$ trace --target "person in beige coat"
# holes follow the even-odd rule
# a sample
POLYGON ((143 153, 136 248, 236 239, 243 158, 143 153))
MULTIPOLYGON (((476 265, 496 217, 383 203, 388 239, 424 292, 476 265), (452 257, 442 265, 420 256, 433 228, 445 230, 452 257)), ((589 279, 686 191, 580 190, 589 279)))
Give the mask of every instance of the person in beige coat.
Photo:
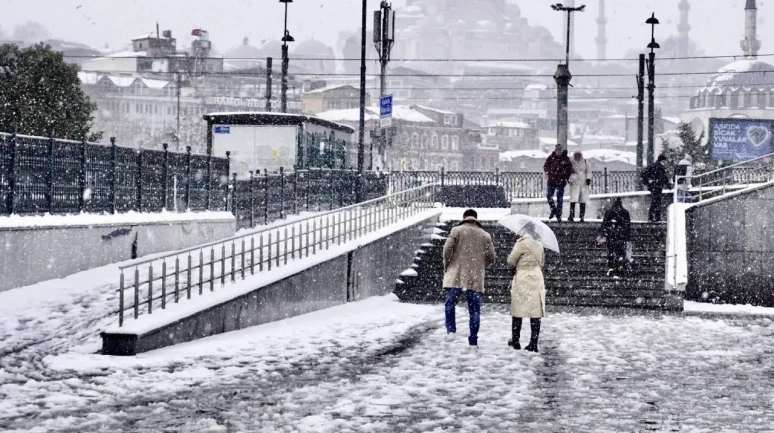
POLYGON ((528 224, 518 233, 519 237, 507 260, 508 264, 517 268, 512 281, 511 292, 512 338, 507 344, 517 350, 521 349, 519 341, 523 318, 530 318, 531 326, 531 335, 530 344, 524 349, 534 352, 538 352, 538 342, 540 330, 541 318, 545 316, 545 299, 546 293, 542 269, 544 265, 544 248, 542 244, 535 240, 535 230, 533 224, 528 224))
POLYGON ((591 182, 592 180, 592 172, 587 161, 583 156, 581 152, 579 151, 574 153, 572 160, 573 173, 570 177, 569 181, 570 189, 570 211, 568 221, 574 223, 576 204, 580 204, 580 222, 584 222, 586 210, 586 206, 589 200, 591 182))
POLYGON ((470 329, 469 344, 477 347, 477 337, 480 325, 480 314, 482 294, 484 292, 486 267, 495 261, 495 251, 491 235, 485 231, 478 221, 476 210, 469 209, 463 213, 463 221, 451 230, 443 249, 443 262, 445 272, 443 282, 443 286, 447 291, 445 306, 445 316, 447 335, 452 339, 456 333, 455 307, 463 291, 467 291, 467 299, 470 318, 470 329))

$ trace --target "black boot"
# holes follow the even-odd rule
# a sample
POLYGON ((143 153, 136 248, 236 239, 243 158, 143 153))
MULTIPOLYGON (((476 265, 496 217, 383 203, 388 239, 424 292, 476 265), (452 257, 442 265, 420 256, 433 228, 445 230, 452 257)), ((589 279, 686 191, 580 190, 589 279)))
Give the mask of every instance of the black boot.
POLYGON ((575 207, 576 203, 570 203, 569 215, 568 222, 574 222, 575 212, 575 207))
POLYGON ((586 204, 587 203, 580 203, 580 221, 581 223, 585 222, 586 204))
POLYGON ((522 319, 520 318, 512 317, 512 339, 508 341, 508 346, 513 348, 520 351, 521 347, 519 342, 522 323, 522 319))
POLYGON ((538 343, 540 330, 541 318, 533 318, 530 320, 531 330, 531 336, 529 345, 524 349, 531 352, 538 353, 538 343))

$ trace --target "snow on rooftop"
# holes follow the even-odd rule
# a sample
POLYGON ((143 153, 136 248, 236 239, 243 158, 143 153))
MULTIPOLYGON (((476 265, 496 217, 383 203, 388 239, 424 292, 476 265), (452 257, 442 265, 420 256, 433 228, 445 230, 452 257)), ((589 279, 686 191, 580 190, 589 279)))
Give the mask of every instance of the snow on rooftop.
POLYGON ((621 162, 634 165, 636 162, 636 152, 623 151, 608 149, 595 149, 593 150, 589 150, 583 151, 583 154, 586 159, 596 159, 605 162, 621 162))
MULTIPOLYGON (((553 137, 539 137, 538 139, 541 145, 546 146, 556 146, 558 143, 557 139, 553 137)), ((573 147, 577 147, 578 145, 579 144, 571 140, 568 140, 568 146, 573 147)))
POLYGON ((322 93, 327 91, 334 90, 342 88, 354 88, 353 86, 345 84, 341 84, 343 85, 338 85, 328 86, 321 88, 320 88, 303 93, 306 94, 313 94, 322 93))
POLYGON ((500 153, 499 158, 500 162, 509 162, 521 158, 543 159, 548 158, 549 154, 543 151, 539 150, 520 150, 518 151, 512 151, 504 152, 500 153))
POLYGON ((531 129, 532 127, 528 124, 523 122, 507 121, 499 121, 489 126, 490 127, 514 128, 521 129, 531 129))
POLYGON ((147 51, 134 51, 130 50, 128 51, 124 51, 110 54, 105 57, 112 58, 128 58, 143 57, 147 57, 147 51))
MULTIPOLYGON (((355 122, 359 121, 359 108, 352 109, 341 109, 325 111, 317 114, 316 117, 326 120, 336 122, 355 122)), ((380 117, 377 110, 373 107, 366 107, 365 114, 365 120, 367 121, 378 120, 380 117)))

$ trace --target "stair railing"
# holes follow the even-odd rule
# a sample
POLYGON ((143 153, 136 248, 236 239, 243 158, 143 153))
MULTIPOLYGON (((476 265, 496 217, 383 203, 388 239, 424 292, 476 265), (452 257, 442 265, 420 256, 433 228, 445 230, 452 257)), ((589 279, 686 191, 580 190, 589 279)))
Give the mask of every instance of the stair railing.
POLYGON ((179 303, 214 291, 230 282, 284 266, 365 236, 413 217, 435 207, 437 184, 431 184, 396 193, 304 218, 247 231, 237 236, 164 255, 135 261, 120 267, 118 303, 119 326, 123 326, 125 312, 130 312, 136 320, 142 310, 151 315, 155 309, 166 309, 168 303, 179 303), (127 291, 132 298, 126 300, 127 291))
POLYGON ((738 190, 748 188, 754 185, 766 183, 774 179, 774 152, 759 157, 693 176, 675 176, 674 203, 681 202, 699 202, 712 197, 718 193, 725 194, 730 190, 738 190), (684 181, 684 186, 680 186, 680 181, 684 181))

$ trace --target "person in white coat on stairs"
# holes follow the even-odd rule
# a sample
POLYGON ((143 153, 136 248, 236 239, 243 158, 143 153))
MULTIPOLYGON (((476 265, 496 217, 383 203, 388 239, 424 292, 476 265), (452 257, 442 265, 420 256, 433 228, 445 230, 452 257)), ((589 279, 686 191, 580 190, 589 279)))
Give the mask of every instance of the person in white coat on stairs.
POLYGON ((574 222, 576 204, 580 204, 580 222, 584 222, 586 209, 589 198, 592 173, 588 163, 585 159, 580 151, 574 153, 572 160, 573 173, 569 179, 570 191, 570 205, 569 222, 574 222))

